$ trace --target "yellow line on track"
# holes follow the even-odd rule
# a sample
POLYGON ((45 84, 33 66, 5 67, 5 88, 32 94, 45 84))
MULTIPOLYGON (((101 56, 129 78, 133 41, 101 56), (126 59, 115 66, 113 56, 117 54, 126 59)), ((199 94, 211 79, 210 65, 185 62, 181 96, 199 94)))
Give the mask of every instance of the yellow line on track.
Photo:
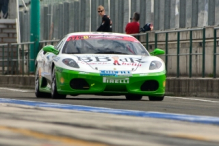
POLYGON ((210 140, 202 136, 193 135, 189 134, 174 134, 169 136, 179 138, 181 138, 194 140, 203 141, 213 141, 211 140, 210 140))
POLYGON ((97 142, 92 142, 80 140, 67 137, 61 136, 57 136, 43 133, 34 131, 32 130, 17 128, 10 127, 6 126, 0 126, 0 130, 5 130, 20 134, 30 137, 40 139, 42 139, 50 141, 55 141, 60 142, 64 144, 78 146, 107 146, 109 145, 99 143, 97 142))

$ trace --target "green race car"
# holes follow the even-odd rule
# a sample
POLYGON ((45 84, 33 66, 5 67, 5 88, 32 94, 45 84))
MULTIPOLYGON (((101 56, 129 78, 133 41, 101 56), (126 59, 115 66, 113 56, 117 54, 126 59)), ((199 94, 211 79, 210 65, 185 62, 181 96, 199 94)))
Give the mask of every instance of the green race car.
POLYGON ((71 33, 65 36, 56 46, 48 45, 42 48, 39 52, 36 59, 35 90, 36 97, 41 97, 50 96, 53 98, 64 98, 68 95, 76 96, 82 94, 107 95, 124 95, 129 100, 140 100, 144 96, 148 96, 151 101, 160 101, 164 99, 166 79, 166 75, 165 64, 161 58, 154 56, 157 55, 164 54, 164 51, 160 49, 155 49, 153 52, 149 53, 141 43, 134 37, 130 35, 115 33, 79 32, 81 33, 71 33))

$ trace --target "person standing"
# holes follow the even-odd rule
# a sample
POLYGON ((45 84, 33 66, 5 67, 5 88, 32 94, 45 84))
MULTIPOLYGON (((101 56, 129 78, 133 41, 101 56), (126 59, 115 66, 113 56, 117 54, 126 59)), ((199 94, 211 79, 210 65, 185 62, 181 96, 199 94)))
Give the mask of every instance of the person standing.
MULTIPOLYGON (((8 6, 9 0, 0 0, 0 13, 2 10, 3 14, 3 18, 6 19, 7 19, 8 15, 8 6)), ((0 14, 0 18, 1 20, 1 16, 0 14)))
POLYGON ((140 27, 139 23, 140 15, 138 12, 134 12, 132 20, 132 22, 129 22, 126 26, 125 30, 126 34, 133 34, 141 32, 140 31, 140 27))
POLYGON ((110 21, 109 16, 108 17, 105 13, 104 7, 101 5, 99 6, 98 7, 98 14, 102 17, 102 21, 100 26, 98 27, 97 31, 102 32, 112 32, 111 25, 112 22, 110 21))

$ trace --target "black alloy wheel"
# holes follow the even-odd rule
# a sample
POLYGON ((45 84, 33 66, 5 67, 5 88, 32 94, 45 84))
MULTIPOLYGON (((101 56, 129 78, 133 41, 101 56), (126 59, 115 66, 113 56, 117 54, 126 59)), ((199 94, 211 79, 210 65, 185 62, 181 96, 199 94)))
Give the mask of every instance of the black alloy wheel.
POLYGON ((55 67, 54 67, 52 72, 52 76, 51 91, 51 98, 55 99, 66 98, 66 95, 59 94, 57 91, 56 79, 55 72, 55 67))
POLYGON ((51 95, 49 93, 41 92, 39 90, 40 82, 39 73, 39 69, 40 68, 36 67, 35 78, 35 95, 37 98, 44 97, 48 97, 51 95))

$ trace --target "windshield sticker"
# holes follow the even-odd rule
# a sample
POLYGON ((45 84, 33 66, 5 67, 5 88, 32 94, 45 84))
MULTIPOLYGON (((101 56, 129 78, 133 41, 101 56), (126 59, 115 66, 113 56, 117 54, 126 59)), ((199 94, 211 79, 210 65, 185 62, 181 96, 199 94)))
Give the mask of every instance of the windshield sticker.
POLYGON ((105 39, 118 40, 122 40, 135 42, 139 42, 136 38, 128 36, 120 36, 104 35, 78 35, 76 36, 75 34, 74 36, 70 36, 67 40, 68 41, 75 40, 79 40, 94 39, 105 39))
POLYGON ((110 70, 101 70, 100 73, 101 76, 132 76, 131 71, 116 71, 112 70, 114 71, 110 70))

